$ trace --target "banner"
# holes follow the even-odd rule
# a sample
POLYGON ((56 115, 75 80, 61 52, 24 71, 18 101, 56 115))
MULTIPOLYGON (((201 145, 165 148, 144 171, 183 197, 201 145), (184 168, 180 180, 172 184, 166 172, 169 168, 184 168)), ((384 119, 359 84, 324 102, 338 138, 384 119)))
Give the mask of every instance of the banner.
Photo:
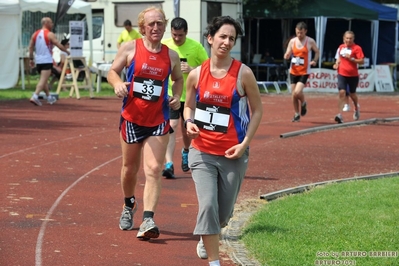
MULTIPOLYGON (((337 71, 335 70, 320 68, 321 69, 316 68, 312 68, 308 80, 304 89, 305 92, 331 92, 333 93, 338 92, 338 84, 337 71)), ((374 91, 375 70, 371 69, 359 69, 359 81, 357 89, 357 92, 370 92, 374 91)))
POLYGON ((64 17, 68 10, 72 5, 74 1, 75 0, 59 0, 58 3, 56 15, 55 20, 54 27, 55 29, 56 24, 64 17))
POLYGON ((73 57, 79 57, 83 56, 83 51, 84 31, 84 22, 82 21, 71 21, 69 22, 70 32, 70 56, 73 57))
POLYGON ((388 65, 376 65, 376 76, 375 81, 376 91, 381 92, 393 92, 394 90, 392 79, 392 74, 388 65))

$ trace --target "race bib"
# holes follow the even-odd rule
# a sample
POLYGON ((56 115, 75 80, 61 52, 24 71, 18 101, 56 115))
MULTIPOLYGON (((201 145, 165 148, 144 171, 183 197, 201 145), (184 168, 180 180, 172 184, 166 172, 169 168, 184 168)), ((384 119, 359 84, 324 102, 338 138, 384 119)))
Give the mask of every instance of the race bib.
POLYGON ((227 132, 230 116, 230 108, 229 108, 197 102, 196 107, 194 121, 196 125, 200 128, 207 129, 205 130, 220 132, 225 133, 227 132))
POLYGON ((296 65, 303 65, 304 63, 304 58, 298 57, 292 57, 291 62, 296 65))
POLYGON ((162 82, 161 80, 157 80, 139 77, 134 77, 133 88, 133 96, 144 100, 156 102, 159 99, 162 92, 162 82))
POLYGON ((340 54, 342 57, 346 57, 346 55, 351 55, 351 49, 349 49, 346 47, 340 50, 340 54))

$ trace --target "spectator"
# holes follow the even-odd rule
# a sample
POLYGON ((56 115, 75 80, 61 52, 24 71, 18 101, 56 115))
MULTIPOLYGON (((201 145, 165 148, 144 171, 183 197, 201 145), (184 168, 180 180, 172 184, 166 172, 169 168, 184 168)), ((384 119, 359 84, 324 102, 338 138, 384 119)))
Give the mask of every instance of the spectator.
POLYGON ((117 43, 117 48, 119 49, 122 44, 123 43, 132 40, 138 39, 142 37, 140 33, 138 33, 134 28, 133 30, 132 24, 130 20, 126 20, 124 23, 125 30, 122 31, 118 38, 117 43))

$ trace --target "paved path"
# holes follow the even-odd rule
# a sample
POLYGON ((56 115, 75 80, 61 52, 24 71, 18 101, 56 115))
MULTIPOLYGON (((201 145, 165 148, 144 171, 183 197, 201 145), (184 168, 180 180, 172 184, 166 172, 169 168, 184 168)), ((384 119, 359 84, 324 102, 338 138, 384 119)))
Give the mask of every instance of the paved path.
MULTIPOLYGON (((0 187, 1 202, 0 215, 1 236, 0 241, 0 265, 194 265, 207 265, 206 261, 197 258, 195 249, 198 238, 192 235, 197 209, 194 186, 189 173, 176 169, 176 180, 163 180, 162 196, 155 218, 161 230, 161 238, 147 242, 136 239, 137 228, 141 218, 143 177, 137 191, 139 202, 139 211, 135 218, 135 230, 128 232, 118 230, 118 222, 123 202, 120 186, 119 175, 121 161, 117 130, 120 105, 120 100, 113 98, 79 99, 62 99, 54 105, 33 106, 28 100, 0 102, 0 166, 4 175, 0 187)), ((399 145, 399 122, 380 123, 341 128, 288 138, 279 138, 282 133, 325 125, 333 125, 337 102, 335 94, 317 94, 307 95, 309 112, 300 123, 291 123, 293 113, 289 95, 262 95, 264 118, 251 147, 249 169, 240 194, 238 206, 246 208, 263 194, 291 187, 320 181, 398 171, 399 145)), ((361 120, 375 118, 390 118, 399 116, 399 94, 360 94, 361 120)), ((223 254, 223 265, 235 265, 232 259, 223 254)), ((351 121, 352 113, 344 113, 344 121, 351 121)), ((181 149, 181 139, 178 137, 177 150, 181 149)), ((179 155, 176 151, 176 165, 180 164, 179 155)))

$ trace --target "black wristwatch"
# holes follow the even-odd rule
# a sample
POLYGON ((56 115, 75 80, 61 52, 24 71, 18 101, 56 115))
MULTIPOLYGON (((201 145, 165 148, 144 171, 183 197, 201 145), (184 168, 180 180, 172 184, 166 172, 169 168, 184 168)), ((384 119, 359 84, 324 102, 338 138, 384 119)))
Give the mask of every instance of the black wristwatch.
POLYGON ((184 127, 187 128, 187 124, 188 122, 193 123, 195 122, 191 119, 188 119, 184 121, 184 127))

